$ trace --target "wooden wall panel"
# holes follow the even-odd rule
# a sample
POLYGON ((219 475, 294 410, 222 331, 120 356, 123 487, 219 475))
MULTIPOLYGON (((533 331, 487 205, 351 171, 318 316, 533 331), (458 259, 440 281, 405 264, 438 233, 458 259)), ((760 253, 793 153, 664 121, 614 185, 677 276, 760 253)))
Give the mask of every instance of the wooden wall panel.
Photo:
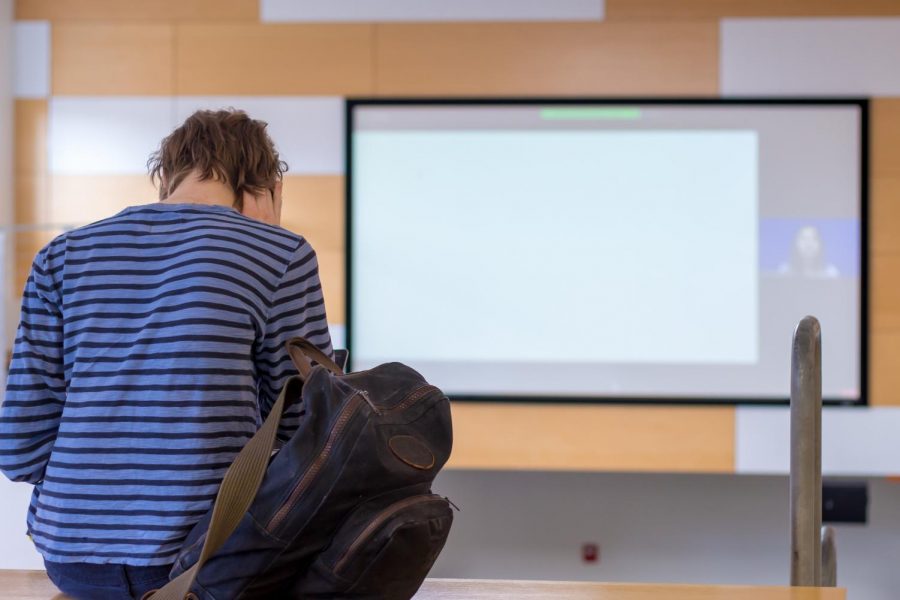
POLYGON ((665 471, 680 472, 728 473, 734 471, 734 409, 729 407, 698 407, 535 405, 454 403, 452 408, 454 428, 454 451, 449 465, 455 468, 481 468, 551 470, 665 471))
POLYGON ((870 268, 870 298, 871 320, 870 327, 872 331, 894 330, 900 330, 900 276, 900 254, 880 254, 872 256, 870 268))
POLYGON ((25 224, 44 223, 43 217, 47 212, 49 197, 49 182, 46 174, 36 174, 16 173, 14 184, 14 194, 13 223, 18 224, 25 224))
POLYGON ((330 325, 343 325, 346 321, 345 294, 345 254, 343 250, 339 251, 324 249, 320 250, 316 249, 328 320, 330 325))
POLYGON ((718 90, 718 22, 710 21, 597 24, 572 23, 516 24, 393 24, 377 26, 376 51, 377 90, 378 94, 446 94, 465 95, 516 94, 600 94, 615 95, 716 94, 718 90))
POLYGON ((50 176, 50 192, 46 210, 38 222, 79 226, 110 217, 130 206, 152 203, 158 200, 157 192, 147 175, 69 175, 55 174, 50 176))
POLYGON ((317 252, 329 323, 342 325, 345 321, 344 212, 344 178, 340 176, 287 176, 284 180, 282 226, 305 237, 317 252))
POLYGON ((16 99, 14 106, 14 172, 32 175, 46 173, 48 162, 47 139, 48 115, 49 110, 47 100, 41 99, 16 99))
POLYGON ((62 232, 62 230, 48 229, 40 231, 17 232, 14 237, 14 270, 13 293, 9 295, 18 303, 21 301, 21 295, 35 256, 40 250, 62 232))
POLYGON ((870 334, 870 404, 875 405, 900 405, 900 390, 896 367, 900 358, 900 270, 900 176, 880 176, 873 177, 871 189, 870 233, 870 280, 869 284, 870 334))
POLYGON ((177 26, 176 92, 180 95, 281 95, 285 94, 312 95, 349 95, 370 93, 373 88, 372 50, 373 30, 371 25, 273 25, 251 24, 183 24, 177 26))
POLYGON ((872 101, 870 129, 871 134, 870 225, 870 363, 869 367, 870 387, 870 404, 875 405, 900 405, 900 390, 897 365, 900 360, 900 251, 900 98, 880 99, 872 101))
POLYGON ((869 401, 872 406, 900 405, 900 369, 898 365, 900 361, 900 329, 881 329, 872 331, 870 338, 870 380, 869 401))
POLYGON ((883 176, 893 176, 900 177, 900 98, 877 98, 871 104, 870 122, 871 142, 871 176, 876 180, 883 176))
POLYGON ((61 22, 52 25, 51 93, 55 95, 169 95, 174 93, 173 80, 173 26, 160 24, 129 24, 61 22))
POLYGON ((46 205, 48 194, 48 181, 47 177, 48 163, 47 138, 48 116, 48 104, 46 100, 31 100, 17 99, 14 108, 14 178, 13 223, 35 223, 36 216, 46 205))
POLYGON ((339 251, 344 249, 344 178, 340 176, 289 176, 285 177, 283 188, 283 201, 282 224, 285 228, 304 236, 317 248, 339 251))
POLYGON ((606 9, 605 18, 610 21, 621 19, 683 19, 729 17, 790 17, 813 16, 871 16, 900 14, 900 3, 895 0, 606 0, 606 9))
POLYGON ((896 253, 900 254, 900 173, 894 176, 884 175, 873 177, 871 181, 870 192, 870 252, 876 257, 882 254, 896 253))
POLYGON ((182 20, 189 19, 220 20, 258 20, 259 12, 259 0, 64 0, 16 0, 16 19, 69 20, 182 20))

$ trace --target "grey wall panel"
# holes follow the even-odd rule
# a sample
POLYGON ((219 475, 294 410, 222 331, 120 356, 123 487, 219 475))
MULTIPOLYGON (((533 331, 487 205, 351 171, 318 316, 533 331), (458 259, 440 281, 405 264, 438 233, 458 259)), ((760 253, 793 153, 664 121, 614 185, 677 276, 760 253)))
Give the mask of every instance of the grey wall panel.
MULTIPOLYGON (((896 407, 880 407, 853 409, 838 407, 828 407, 823 410, 822 427, 822 467, 824 475, 855 475, 859 476, 892 475, 900 472, 900 409, 896 407)), ((739 406, 736 411, 736 471, 740 473, 785 474, 789 472, 790 438, 789 408, 785 407, 761 407, 739 406)))
POLYGON ((794 18, 790 19, 723 19, 721 26, 720 86, 723 95, 868 95, 885 96, 900 95, 900 18, 794 18))
POLYGON ((541 21, 602 20, 604 13, 604 0, 371 0, 261 0, 261 17, 263 21, 276 22, 335 22, 358 21, 392 22, 433 21, 541 21))
POLYGON ((50 92, 50 70, 51 66, 50 47, 50 23, 46 21, 16 21, 13 27, 14 49, 14 93, 17 98, 43 98, 48 96, 50 92))

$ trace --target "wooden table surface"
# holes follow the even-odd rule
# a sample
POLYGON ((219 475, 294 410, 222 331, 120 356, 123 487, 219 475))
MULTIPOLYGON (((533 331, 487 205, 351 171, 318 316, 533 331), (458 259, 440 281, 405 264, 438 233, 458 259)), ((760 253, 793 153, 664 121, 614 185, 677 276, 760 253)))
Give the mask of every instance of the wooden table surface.
MULTIPOLYGON (((521 600, 537 599, 582 600, 831 600, 846 600, 844 589, 825 589, 778 587, 634 584, 572 582, 431 579, 426 582, 414 600, 521 600)), ((43 571, 0 571, 0 600, 50 600, 58 593, 43 571)))
POLYGON ((801 588, 779 587, 646 584, 491 580, 470 580, 428 579, 416 596, 414 600, 503 600, 510 599, 621 600, 846 600, 846 591, 838 588, 801 588))

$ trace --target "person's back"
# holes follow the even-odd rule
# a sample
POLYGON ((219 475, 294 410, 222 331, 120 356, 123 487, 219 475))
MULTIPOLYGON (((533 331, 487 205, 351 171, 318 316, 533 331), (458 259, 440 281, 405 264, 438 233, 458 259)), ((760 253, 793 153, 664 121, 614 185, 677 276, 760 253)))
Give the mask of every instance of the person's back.
MULTIPOLYGON (((267 412, 293 368, 284 346, 288 338, 303 335, 328 353, 332 352, 314 251, 300 236, 243 215, 229 205, 192 201, 178 203, 178 186, 158 204, 132 207, 111 218, 60 236, 38 254, 25 290, 21 321, 0 419, 0 467, 12 479, 36 484, 27 527, 52 576, 66 578, 65 566, 107 565, 168 568, 190 528, 210 508, 225 470, 267 412)), ((180 189, 222 190, 205 184, 193 173, 182 178, 180 189)), ((294 427, 302 407, 294 407, 284 434, 294 427)))

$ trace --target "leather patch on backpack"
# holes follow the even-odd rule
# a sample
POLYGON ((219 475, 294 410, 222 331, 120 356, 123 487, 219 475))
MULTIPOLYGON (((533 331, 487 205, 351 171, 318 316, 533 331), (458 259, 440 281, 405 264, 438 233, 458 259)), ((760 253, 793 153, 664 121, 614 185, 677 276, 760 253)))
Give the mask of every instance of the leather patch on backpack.
POLYGON ((435 465, 435 456, 427 446, 416 438, 408 435, 397 435, 389 439, 389 446, 391 450, 398 459, 412 467, 422 470, 429 470, 435 465))

